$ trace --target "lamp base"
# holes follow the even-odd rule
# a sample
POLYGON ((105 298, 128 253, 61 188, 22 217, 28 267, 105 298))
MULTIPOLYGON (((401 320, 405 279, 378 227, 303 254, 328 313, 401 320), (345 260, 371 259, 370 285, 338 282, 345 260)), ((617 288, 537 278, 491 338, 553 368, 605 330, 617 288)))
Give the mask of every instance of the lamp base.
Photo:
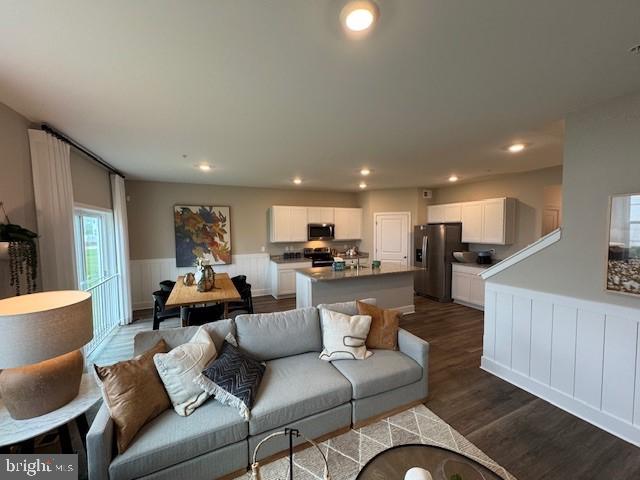
POLYGON ((74 399, 78 394, 84 363, 84 359, 81 351, 77 350, 52 359, 28 366, 3 370, 0 374, 0 395, 11 417, 17 420, 27 419, 43 415, 53 411, 65 405, 74 399))

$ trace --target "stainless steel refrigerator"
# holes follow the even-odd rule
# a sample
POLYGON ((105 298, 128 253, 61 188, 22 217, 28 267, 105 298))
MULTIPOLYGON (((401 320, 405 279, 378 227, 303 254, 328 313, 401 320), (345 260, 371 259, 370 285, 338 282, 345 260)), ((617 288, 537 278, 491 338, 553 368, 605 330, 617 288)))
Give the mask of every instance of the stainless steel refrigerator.
POLYGON ((462 223, 439 223, 434 224, 418 225, 414 227, 414 246, 415 250, 414 261, 414 266, 422 270, 415 272, 414 289, 418 295, 431 297, 441 302, 451 302, 451 287, 453 251, 467 250, 467 245, 461 242, 462 223))

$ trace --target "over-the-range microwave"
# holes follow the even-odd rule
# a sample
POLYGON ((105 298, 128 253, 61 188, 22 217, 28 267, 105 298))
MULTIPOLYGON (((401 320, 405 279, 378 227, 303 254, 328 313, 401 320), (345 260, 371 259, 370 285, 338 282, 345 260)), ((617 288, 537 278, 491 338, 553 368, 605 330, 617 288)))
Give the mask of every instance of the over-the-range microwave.
POLYGON ((334 224, 326 224, 328 223, 320 224, 314 223, 312 224, 308 224, 308 241, 319 240, 334 240, 334 224))

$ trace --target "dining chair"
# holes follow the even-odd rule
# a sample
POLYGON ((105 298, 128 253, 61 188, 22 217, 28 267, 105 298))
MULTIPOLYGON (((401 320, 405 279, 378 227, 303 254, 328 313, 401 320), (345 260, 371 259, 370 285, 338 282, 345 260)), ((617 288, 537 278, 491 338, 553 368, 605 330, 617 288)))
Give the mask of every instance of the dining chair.
POLYGON ((154 303, 153 312, 153 330, 159 330, 159 323, 169 318, 180 318, 180 307, 166 308, 166 302, 169 296, 169 292, 162 290, 153 292, 154 303))
POLYGON ((201 325, 223 319, 224 313, 224 304, 220 303, 213 305, 188 307, 186 317, 186 325, 188 326, 201 325))

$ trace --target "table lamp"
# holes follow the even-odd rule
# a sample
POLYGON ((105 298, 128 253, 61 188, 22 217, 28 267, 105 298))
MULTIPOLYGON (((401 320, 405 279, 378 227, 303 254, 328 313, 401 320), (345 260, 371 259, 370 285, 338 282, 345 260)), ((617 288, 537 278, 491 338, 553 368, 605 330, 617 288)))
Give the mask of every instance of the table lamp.
POLYGON ((36 417, 48 413, 65 405, 77 396, 82 376, 84 360, 81 348, 93 338, 92 306, 90 293, 81 291, 47 291, 0 300, 0 370, 0 395, 11 417, 18 420, 36 417))

